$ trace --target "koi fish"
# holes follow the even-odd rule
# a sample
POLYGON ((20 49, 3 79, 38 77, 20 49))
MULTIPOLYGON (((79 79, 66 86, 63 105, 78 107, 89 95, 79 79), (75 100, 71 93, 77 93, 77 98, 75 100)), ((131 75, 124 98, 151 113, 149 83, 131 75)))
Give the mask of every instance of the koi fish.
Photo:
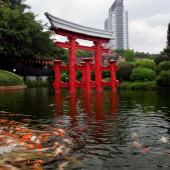
POLYGON ((16 162, 6 161, 6 162, 11 165, 12 164, 13 165, 26 164, 33 164, 42 163, 40 164, 44 163, 44 161, 36 159, 31 159, 29 160, 15 161, 16 162))
POLYGON ((33 170, 43 170, 40 165, 41 164, 34 164, 33 168, 32 166, 33 170))
POLYGON ((3 170, 20 170, 18 168, 11 165, 0 165, 0 169, 3 170))
POLYGON ((139 152, 144 152, 149 150, 151 148, 149 147, 143 149, 139 152))
POLYGON ((163 136, 160 140, 161 142, 166 143, 169 141, 170 140, 168 140, 164 137, 163 136))
POLYGON ((64 167, 68 165, 69 162, 64 162, 66 163, 62 163, 58 168, 58 170, 63 170, 64 167))
POLYGON ((66 146, 62 145, 56 149, 54 153, 55 156, 59 156, 63 155, 63 148, 66 148, 64 147, 66 146))
POLYGON ((142 146, 140 144, 139 146, 138 140, 134 142, 133 141, 133 146, 138 147, 142 146))
POLYGON ((52 127, 48 126, 43 130, 47 130, 51 128, 52 127))
POLYGON ((166 149, 168 152, 168 156, 170 156, 170 149, 166 148, 166 149))
POLYGON ((133 132, 131 136, 133 138, 138 137, 138 135, 137 134, 133 132))

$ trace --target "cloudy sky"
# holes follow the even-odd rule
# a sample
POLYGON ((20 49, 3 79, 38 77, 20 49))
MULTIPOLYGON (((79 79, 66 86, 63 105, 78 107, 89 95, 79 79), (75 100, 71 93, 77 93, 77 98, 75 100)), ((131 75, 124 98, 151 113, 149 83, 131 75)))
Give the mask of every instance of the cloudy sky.
MULTIPOLYGON (((166 39, 167 33, 168 24, 170 21, 170 0, 124 0, 124 10, 128 11, 129 25, 129 48, 134 50, 134 51, 154 53, 157 54, 164 49, 166 45, 167 37, 166 39)), ((115 0, 28 0, 24 3, 31 6, 31 10, 34 14, 38 15, 37 20, 42 20, 44 24, 48 22, 48 21, 43 13, 47 12, 55 16, 71 22, 73 22, 81 25, 99 29, 104 29, 104 22, 108 16, 108 10, 115 0)), ((64 41, 64 39, 58 36, 56 40, 64 41)), ((87 43, 82 41, 82 44, 90 45, 87 43)))

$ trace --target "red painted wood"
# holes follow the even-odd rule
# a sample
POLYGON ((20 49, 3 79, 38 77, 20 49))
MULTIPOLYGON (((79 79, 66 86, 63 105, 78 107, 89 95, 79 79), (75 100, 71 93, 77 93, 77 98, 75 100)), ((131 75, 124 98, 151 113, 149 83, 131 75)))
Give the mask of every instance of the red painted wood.
POLYGON ((75 82, 76 78, 76 72, 75 67, 76 59, 75 55, 76 51, 75 45, 76 47, 75 43, 76 37, 72 36, 73 37, 68 37, 69 41, 71 45, 71 48, 69 50, 69 58, 70 56, 69 65, 69 86, 70 84, 69 92, 76 92, 75 82))
POLYGON ((55 68, 54 66, 55 70, 55 92, 60 92, 61 91, 60 88, 60 68, 59 68, 61 63, 64 61, 61 60, 53 60, 54 64, 55 62, 55 68))
POLYGON ((101 81, 102 79, 100 67, 101 65, 101 59, 100 52, 101 54, 100 47, 101 42, 99 41, 95 41, 94 44, 96 45, 97 49, 97 51, 95 53, 95 76, 96 90, 98 91, 103 90, 102 86, 101 85, 101 81))

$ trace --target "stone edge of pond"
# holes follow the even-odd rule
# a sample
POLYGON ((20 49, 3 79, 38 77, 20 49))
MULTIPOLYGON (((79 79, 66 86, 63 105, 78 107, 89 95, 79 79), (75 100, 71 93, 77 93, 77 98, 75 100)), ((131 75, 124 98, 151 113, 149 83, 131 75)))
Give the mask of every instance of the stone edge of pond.
POLYGON ((27 88, 27 85, 19 85, 17 86, 0 86, 0 91, 9 90, 23 89, 27 88))

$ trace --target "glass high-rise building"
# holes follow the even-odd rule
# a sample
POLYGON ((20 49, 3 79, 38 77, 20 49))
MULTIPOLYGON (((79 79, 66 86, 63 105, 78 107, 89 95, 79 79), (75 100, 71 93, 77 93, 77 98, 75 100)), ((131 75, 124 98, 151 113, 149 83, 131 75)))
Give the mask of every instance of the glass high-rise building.
POLYGON ((109 15, 104 24, 105 26, 105 30, 109 30, 114 31, 113 38, 115 40, 110 40, 109 46, 110 45, 114 45, 113 49, 125 49, 125 50, 129 48, 129 44, 128 29, 128 12, 124 10, 123 0, 115 0, 115 1, 109 9, 109 15))

